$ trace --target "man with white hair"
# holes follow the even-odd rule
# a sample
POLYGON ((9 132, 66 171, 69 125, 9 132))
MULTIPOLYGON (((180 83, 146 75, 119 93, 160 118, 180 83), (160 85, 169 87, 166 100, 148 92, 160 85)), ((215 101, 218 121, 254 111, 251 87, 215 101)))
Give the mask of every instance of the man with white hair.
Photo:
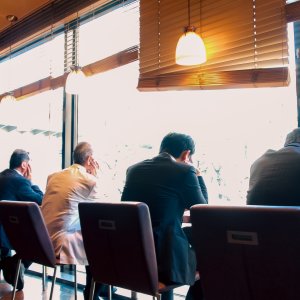
POLYGON ((287 135, 284 147, 277 151, 273 150, 269 150, 256 160, 251 167, 250 173, 249 188, 247 195, 247 205, 268 205, 291 206, 300 206, 300 186, 299 182, 300 174, 300 128, 296 128, 287 135))
MULTIPOLYGON (((56 256, 60 264, 66 264, 85 265, 87 275, 86 286, 84 292, 84 299, 88 300, 91 281, 91 276, 84 248, 81 231, 78 208, 78 203, 85 201, 89 201, 99 199, 97 173, 99 166, 97 162, 93 157, 93 150, 91 145, 86 142, 81 142, 76 147, 73 153, 73 158, 74 164, 65 169, 50 175, 48 178, 46 190, 42 206, 42 211, 54 248, 56 256)), ((98 300, 103 285, 99 282, 96 286, 94 300, 98 300)))

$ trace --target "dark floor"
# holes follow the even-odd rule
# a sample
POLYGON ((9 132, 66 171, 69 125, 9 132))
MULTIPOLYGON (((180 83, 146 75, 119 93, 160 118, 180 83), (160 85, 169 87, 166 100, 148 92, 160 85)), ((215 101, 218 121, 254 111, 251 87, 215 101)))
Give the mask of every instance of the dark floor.
MULTIPOLYGON (((18 291, 16 295, 16 300, 48 300, 49 298, 51 286, 51 281, 48 280, 47 284, 47 288, 45 292, 42 291, 42 282, 41 277, 35 275, 29 274, 25 274, 25 285, 23 291, 18 291)), ((53 300, 75 300, 74 292, 74 288, 70 285, 57 282, 55 286, 54 291, 53 300)), ((12 295, 12 287, 5 282, 1 273, 0 278, 0 300, 10 300, 12 295)), ((131 294, 130 291, 118 288, 116 296, 113 297, 113 300, 128 300, 131 294)), ((174 300, 183 300, 187 289, 187 287, 185 286, 175 290, 174 295, 175 295, 174 300)), ((138 294, 138 300, 152 300, 151 296, 144 295, 142 294, 138 294)), ((80 284, 79 287, 77 300, 83 300, 82 285, 80 284)), ((83 280, 84 274, 79 274, 78 279, 79 283, 83 280)))

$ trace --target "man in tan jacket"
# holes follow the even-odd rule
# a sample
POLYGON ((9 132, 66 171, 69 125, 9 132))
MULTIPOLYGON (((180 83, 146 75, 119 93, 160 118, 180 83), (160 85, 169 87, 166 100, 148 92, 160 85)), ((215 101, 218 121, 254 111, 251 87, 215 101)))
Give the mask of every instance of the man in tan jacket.
MULTIPOLYGON (((91 276, 84 248, 80 225, 78 209, 78 203, 85 201, 89 201, 99 199, 97 173, 99 166, 97 162, 93 157, 93 150, 90 144, 86 142, 81 142, 76 147, 73 154, 73 158, 74 164, 63 170, 53 174, 48 177, 47 185, 45 195, 43 199, 42 212, 56 253, 57 261, 61 264, 72 264, 85 265, 87 274, 86 287, 84 291, 84 298, 88 299, 91 281, 91 276)), ((99 299, 99 295, 102 285, 101 283, 96 286, 95 299, 99 299)))

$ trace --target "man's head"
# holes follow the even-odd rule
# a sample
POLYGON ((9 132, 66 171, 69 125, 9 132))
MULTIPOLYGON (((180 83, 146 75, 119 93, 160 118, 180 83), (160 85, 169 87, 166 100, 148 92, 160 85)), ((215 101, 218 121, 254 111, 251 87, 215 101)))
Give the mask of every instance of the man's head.
POLYGON ((20 149, 15 149, 10 158, 9 167, 11 169, 18 169, 22 174, 25 173, 28 167, 30 159, 29 157, 29 153, 27 151, 20 149))
POLYGON ((90 164, 90 160, 91 160, 93 155, 93 151, 91 146, 89 143, 85 142, 80 142, 76 147, 74 150, 73 155, 73 159, 74 163, 79 164, 85 167, 90 164))
POLYGON ((187 161, 191 162, 191 156, 194 154, 195 150, 195 144, 193 140, 189 135, 178 133, 168 133, 163 139, 160 146, 160 153, 165 152, 173 156, 176 160, 181 161, 187 161))
POLYGON ((284 145, 285 147, 289 145, 289 144, 296 143, 300 143, 300 128, 297 128, 295 129, 287 135, 286 140, 284 145))

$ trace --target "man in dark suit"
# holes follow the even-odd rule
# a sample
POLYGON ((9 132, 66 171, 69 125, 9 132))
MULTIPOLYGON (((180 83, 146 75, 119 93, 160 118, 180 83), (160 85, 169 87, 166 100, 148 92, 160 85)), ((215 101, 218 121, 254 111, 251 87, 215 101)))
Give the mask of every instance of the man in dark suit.
MULTIPOLYGON (((29 162, 30 160, 28 152, 21 149, 16 149, 12 154, 10 159, 9 168, 0 173, 0 200, 25 201, 35 202, 40 205, 42 201, 43 193, 37 185, 33 185, 31 182, 32 171, 29 162)), ((14 271, 14 267, 17 260, 15 257, 9 257, 11 247, 6 235, 1 224, 1 219, 0 222, 0 239, 1 259, 1 263, 0 265, 3 269, 4 276, 7 282, 11 284, 13 283, 14 271)), ((17 289, 22 289, 23 285, 22 276, 17 285, 17 289)), ((21 271, 25 271, 23 267, 21 271)))
POLYGON ((268 205, 291 206, 300 206, 300 187, 299 183, 300 173, 300 128, 296 128, 287 135, 284 147, 277 151, 273 150, 269 150, 256 160, 251 167, 250 173, 249 188, 247 196, 247 204, 252 205, 268 205))
MULTIPOLYGON (((195 151, 195 145, 193 139, 188 135, 176 133, 170 133, 162 140, 160 148, 160 154, 154 158, 143 161, 132 166, 127 171, 126 181, 122 197, 122 201, 137 201, 146 203, 150 211, 157 257, 159 280, 164 283, 169 284, 176 283, 174 284, 193 285, 188 293, 190 300, 195 292, 198 291, 197 299, 200 300, 202 296, 200 281, 195 284, 196 260, 194 252, 190 245, 188 238, 181 226, 184 211, 195 204, 207 204, 207 192, 205 184, 199 170, 192 166, 192 156, 195 151)), ((163 299, 173 299, 173 292, 163 294, 163 299)))

